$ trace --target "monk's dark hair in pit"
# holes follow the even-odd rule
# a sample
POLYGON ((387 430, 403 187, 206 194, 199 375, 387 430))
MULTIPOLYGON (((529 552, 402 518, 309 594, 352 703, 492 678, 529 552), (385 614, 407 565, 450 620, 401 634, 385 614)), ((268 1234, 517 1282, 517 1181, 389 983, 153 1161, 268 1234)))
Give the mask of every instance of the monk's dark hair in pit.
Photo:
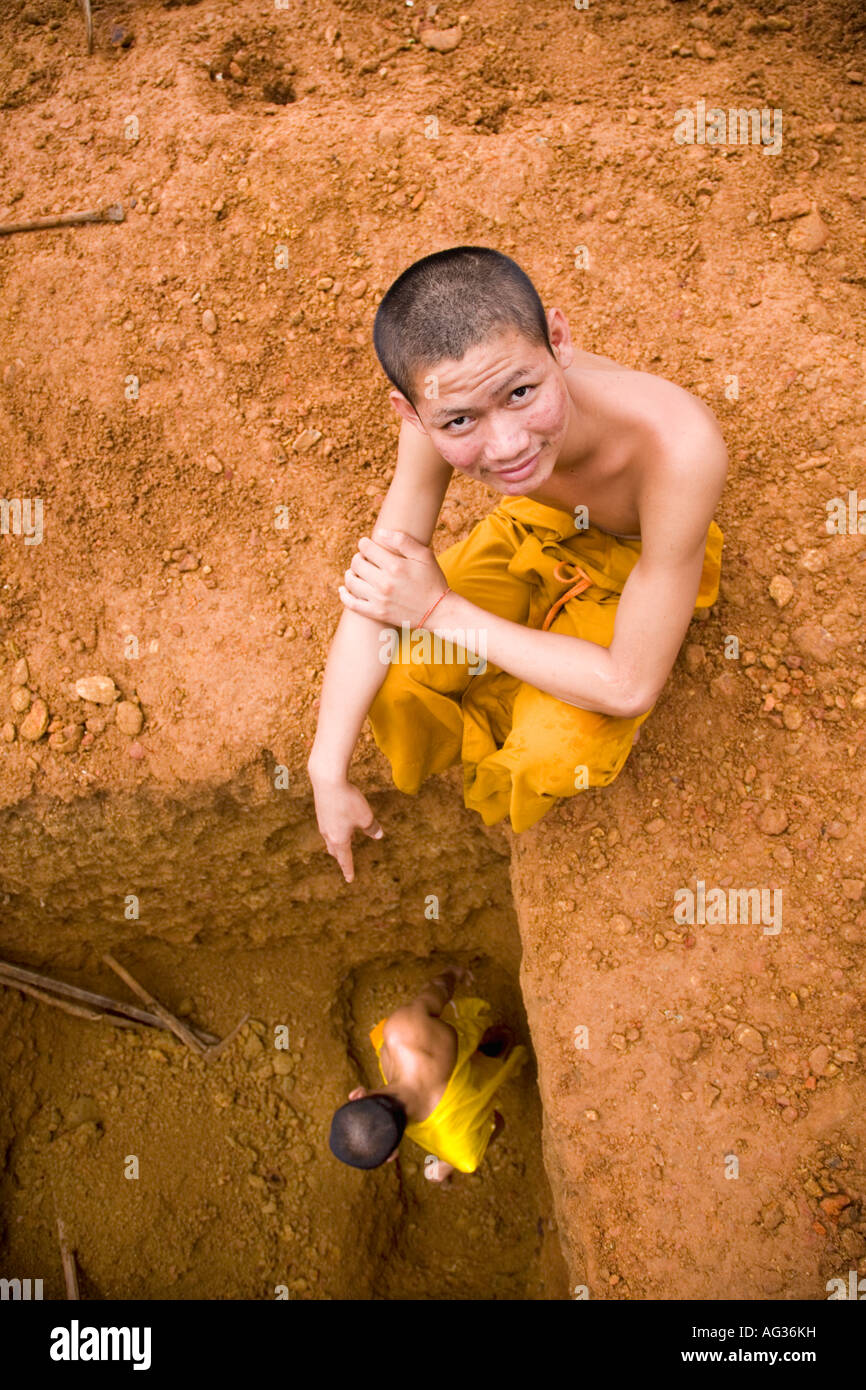
POLYGON ((553 354, 543 304, 530 278, 511 258, 489 247, 460 246, 428 255, 409 266, 390 286, 377 309, 373 330, 374 349, 389 380, 414 405, 423 370, 444 359, 460 361, 468 350, 509 327, 553 354))
POLYGON ((400 1142, 407 1123, 405 1107, 394 1096, 378 1094, 347 1102, 333 1114, 329 1138, 329 1146, 334 1156, 348 1165, 363 1169, 372 1169, 386 1162, 400 1142))

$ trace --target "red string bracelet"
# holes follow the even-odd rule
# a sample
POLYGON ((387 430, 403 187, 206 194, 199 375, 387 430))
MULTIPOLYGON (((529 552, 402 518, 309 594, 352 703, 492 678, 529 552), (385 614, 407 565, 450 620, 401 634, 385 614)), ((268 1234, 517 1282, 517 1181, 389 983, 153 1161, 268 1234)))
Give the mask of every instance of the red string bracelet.
POLYGON ((444 591, 429 609, 425 613, 416 625, 416 628, 420 629, 441 600, 449 593, 453 591, 447 586, 444 591))

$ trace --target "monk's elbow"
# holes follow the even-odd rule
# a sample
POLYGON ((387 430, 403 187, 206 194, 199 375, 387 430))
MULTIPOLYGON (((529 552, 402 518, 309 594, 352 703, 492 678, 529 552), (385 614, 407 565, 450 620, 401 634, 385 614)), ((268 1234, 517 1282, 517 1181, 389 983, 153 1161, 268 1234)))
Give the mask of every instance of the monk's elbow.
POLYGON ((618 709, 618 717, 627 718, 637 718, 649 712, 653 707, 657 697, 643 690, 628 690, 623 692, 616 702, 618 709))

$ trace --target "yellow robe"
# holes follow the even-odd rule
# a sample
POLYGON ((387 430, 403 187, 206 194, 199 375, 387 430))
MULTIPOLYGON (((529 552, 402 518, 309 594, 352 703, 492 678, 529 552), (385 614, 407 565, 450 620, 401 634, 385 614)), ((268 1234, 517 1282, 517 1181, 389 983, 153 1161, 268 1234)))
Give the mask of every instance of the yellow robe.
MULTIPOLYGON (((467 1173, 475 1171, 481 1162, 494 1129, 494 1095, 504 1082, 521 1068, 527 1057, 526 1047, 515 1045, 505 1061, 476 1053, 477 1045, 493 1021, 488 1003, 478 998, 468 997, 450 1001, 441 1019, 457 1032, 458 1044, 457 1058, 445 1091, 434 1111, 425 1120, 408 1124, 404 1133, 427 1152, 467 1173)), ((384 1025, 387 1020, 383 1018, 368 1035, 379 1059, 383 1041, 384 1025)), ((385 1084, 389 1084, 379 1060, 379 1068, 385 1084)))
MULTIPOLYGON (((532 826, 560 799, 590 786, 607 785, 617 777, 630 753, 635 732, 652 710, 633 718, 614 717, 568 705, 490 664, 473 675, 478 660, 450 642, 439 642, 444 660, 416 661, 401 649, 368 711, 374 738, 390 762, 396 788, 414 795, 426 778, 462 760, 465 806, 477 810, 488 826, 508 816, 516 833, 532 826)), ((451 588, 484 610, 537 629, 582 571, 591 582, 582 593, 569 598, 554 614, 548 628, 610 647, 619 597, 641 550, 641 541, 619 539, 593 526, 578 531, 571 514, 518 496, 501 502, 469 534, 437 557, 451 588)), ((710 607, 717 600, 724 536, 714 520, 709 525, 696 609, 710 607)))

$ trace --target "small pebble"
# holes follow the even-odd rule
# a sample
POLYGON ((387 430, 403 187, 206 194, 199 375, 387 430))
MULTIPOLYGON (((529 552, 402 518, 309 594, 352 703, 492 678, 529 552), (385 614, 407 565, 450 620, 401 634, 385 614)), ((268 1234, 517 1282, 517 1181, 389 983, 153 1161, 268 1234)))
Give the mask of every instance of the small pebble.
POLYGON ((758 819, 758 828, 767 835, 781 835, 788 826, 788 815, 782 807, 767 806, 758 819))
POLYGON ((15 664, 12 671, 11 682, 13 686, 22 686, 28 683, 30 676, 28 664, 26 658, 22 657, 15 664))
POLYGON ((108 705, 113 704, 118 692, 114 682, 110 677, 96 675, 81 678, 74 683, 74 697, 94 703, 108 705))
POLYGON ((201 323, 202 329, 209 334, 215 334, 217 330, 217 321, 216 316, 213 310, 207 308, 202 312, 201 323))
POLYGON ((790 602, 794 595, 794 587, 790 579, 786 575, 777 574, 772 580, 769 587, 770 595, 779 608, 783 608, 790 602))
POLYGON ((32 697, 29 689, 23 686, 16 686, 12 691, 10 698, 10 704, 13 710, 17 713, 22 713, 30 707, 32 697))
POLYGON ((130 701, 120 701, 116 708, 116 724, 121 733, 134 737, 141 731, 144 720, 143 714, 139 706, 130 701))
POLYGON ((48 707, 43 699, 37 698, 33 703, 29 711, 19 728, 20 737, 31 742, 35 742, 42 738, 47 730, 49 719, 48 707))

